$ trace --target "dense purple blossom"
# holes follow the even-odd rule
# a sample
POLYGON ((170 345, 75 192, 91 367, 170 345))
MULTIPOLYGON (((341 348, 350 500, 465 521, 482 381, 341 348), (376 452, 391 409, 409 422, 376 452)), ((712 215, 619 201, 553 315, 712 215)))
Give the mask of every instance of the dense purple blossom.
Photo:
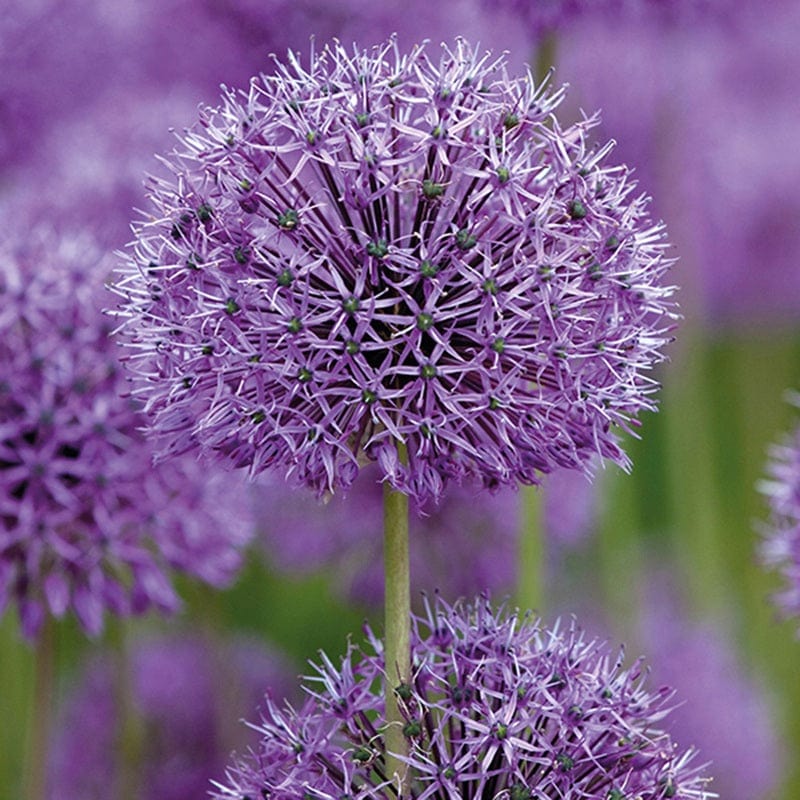
MULTIPOLYGON (((372 468, 343 496, 337 495, 324 504, 317 502, 304 489, 291 490, 280 480, 260 481, 255 493, 258 530, 271 566, 282 572, 302 574, 326 568, 331 569, 336 586, 350 600, 370 606, 382 606, 384 586, 382 542, 383 489, 372 468)), ((494 494, 478 493, 475 486, 453 486, 437 505, 429 504, 410 516, 410 549, 412 594, 438 589, 448 598, 485 590, 504 596, 514 590, 520 521, 520 496, 514 489, 503 489, 494 494)))
POLYGON ((142 417, 136 401, 121 396, 128 388, 110 332, 112 323, 101 311, 105 270, 101 254, 90 239, 33 230, 26 237, 7 242, 0 254, 0 513, 0 609, 16 600, 26 635, 34 635, 47 612, 59 618, 72 609, 87 632, 94 635, 101 629, 104 609, 120 614, 141 612, 147 608, 174 609, 178 601, 167 575, 169 566, 184 570, 216 586, 228 582, 239 565, 239 550, 251 535, 252 519, 247 516, 244 491, 235 475, 218 473, 212 476, 191 456, 157 469, 152 467, 153 451, 141 435, 142 417))
MULTIPOLYGON (((768 523, 763 526, 763 538, 761 544, 761 556, 767 566, 779 569, 783 584, 774 601, 784 614, 795 617, 800 616, 800 425, 781 443, 773 446, 770 451, 770 460, 767 466, 767 478, 762 481, 759 488, 766 498, 769 506, 770 515, 768 523)), ((800 406, 800 398, 795 397, 794 402, 800 406)))
POLYGON ((639 623, 639 640, 648 654, 654 680, 671 685, 682 702, 673 710, 665 726, 672 736, 683 744, 695 746, 710 763, 713 771, 715 793, 727 800, 750 800, 755 797, 771 797, 780 783, 785 752, 773 719, 764 687, 748 675, 721 621, 691 621, 673 593, 667 590, 668 581, 663 575, 661 580, 655 580, 645 596, 639 623))
POLYGON ((321 493, 350 485, 364 462, 376 461, 390 485, 422 501, 440 495, 446 482, 474 478, 489 486, 536 481, 557 466, 582 468, 595 453, 627 464, 615 435, 642 409, 650 409, 656 384, 648 371, 660 358, 673 315, 669 288, 660 284, 669 265, 662 226, 652 224, 625 168, 604 165, 610 146, 595 148, 587 140, 594 118, 563 128, 553 113, 564 95, 506 75, 503 59, 480 54, 461 41, 432 60, 423 46, 403 55, 391 40, 369 52, 326 46, 305 69, 294 56, 272 75, 253 80, 249 94, 228 93, 220 109, 206 109, 170 158, 174 179, 152 183, 154 215, 136 225, 137 240, 117 282, 124 301, 124 342, 162 452, 218 450, 255 473, 274 465, 321 493), (408 464, 398 457, 396 442, 407 444, 408 464))
MULTIPOLYGON (((227 641, 183 635, 153 638, 135 642, 130 653, 133 710, 145 730, 135 797, 144 800, 183 800, 190 797, 205 798, 211 778, 222 777, 231 749, 249 744, 244 727, 236 724, 237 717, 261 703, 266 693, 276 700, 291 696, 295 684, 288 666, 261 644, 247 640, 227 641)), ((69 693, 54 735, 49 776, 52 800, 107 800, 118 786, 120 713, 114 699, 118 697, 113 659, 108 655, 94 659, 69 693)))
MULTIPOLYGON (((422 618, 412 618, 412 681, 397 687, 408 752, 410 796, 418 799, 463 797, 558 798, 573 800, 709 798, 692 751, 680 751, 661 726, 672 702, 672 692, 665 687, 652 692, 644 684, 646 672, 640 661, 624 669, 621 654, 611 653, 602 643, 586 640, 575 627, 546 629, 532 620, 492 611, 486 601, 450 607, 438 598, 422 618)), ((299 710, 270 703, 258 727, 262 740, 255 751, 229 769, 227 779, 214 796, 219 800, 262 797, 393 798, 397 789, 386 780, 382 730, 383 701, 380 686, 384 679, 382 646, 368 630, 370 650, 362 653, 352 648, 338 669, 326 658, 309 681, 310 698, 299 710)))

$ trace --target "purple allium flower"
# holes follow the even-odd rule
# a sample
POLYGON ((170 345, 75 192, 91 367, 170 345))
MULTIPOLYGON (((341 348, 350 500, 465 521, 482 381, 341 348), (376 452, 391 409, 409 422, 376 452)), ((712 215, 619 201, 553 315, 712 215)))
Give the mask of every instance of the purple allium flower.
POLYGON ((764 688, 747 674, 721 621, 692 622, 672 592, 668 591, 664 580, 656 580, 650 587, 642 604, 639 640, 648 653, 654 679, 672 686, 682 702, 674 708, 665 727, 680 742, 696 746, 710 762, 714 773, 714 788, 720 797, 730 800, 749 800, 755 797, 771 797, 780 782, 783 766, 783 747, 776 729, 764 688))
MULTIPOLYGON (((800 425, 780 444, 774 445, 770 450, 770 460, 767 466, 767 479, 760 482, 759 488, 767 500, 770 512, 769 522, 763 527, 763 537, 760 548, 761 556, 766 566, 778 568, 783 578, 783 586, 774 599, 776 604, 784 615, 796 617, 800 616, 800 425)), ((793 402, 800 406, 800 397, 794 396, 793 402)))
POLYGON ((637 411, 653 408, 651 366, 659 361, 674 314, 670 288, 660 284, 670 264, 662 225, 652 224, 626 168, 604 165, 611 145, 595 148, 587 140, 594 118, 563 128, 554 113, 564 93, 548 94, 530 78, 509 79, 502 59, 479 54, 462 40, 435 60, 420 46, 403 56, 392 40, 368 52, 328 45, 305 69, 293 55, 270 76, 254 79, 248 94, 228 93, 221 109, 206 109, 170 159, 175 179, 152 183, 154 216, 136 225, 137 241, 118 280, 128 357, 163 451, 218 450, 255 473, 274 465, 321 493, 350 485, 364 462, 377 461, 384 480, 421 501, 438 496, 449 481, 476 478, 488 487, 534 482, 558 466, 582 468, 595 453, 627 465, 615 429, 628 429, 637 411), (407 445, 408 464, 397 457, 396 442, 407 445))
MULTIPOLYGON (((315 502, 303 489, 292 491, 279 479, 260 482, 254 494, 259 532, 271 565, 279 571, 302 574, 332 567, 337 587, 350 600, 379 608, 383 602, 384 583, 381 532, 383 523, 383 490, 372 467, 344 496, 336 495, 324 504, 315 502)), ((412 593, 438 589, 449 598, 477 591, 506 594, 514 589, 520 520, 519 495, 514 489, 503 489, 494 494, 476 492, 476 486, 453 486, 436 505, 430 504, 411 515, 410 553, 412 593)))
MULTIPOLYGON (((412 682, 396 687, 410 753, 400 758, 409 765, 410 795, 417 799, 466 797, 607 799, 710 798, 691 751, 680 751, 661 727, 672 700, 669 688, 651 691, 644 686, 645 671, 640 661, 624 669, 621 654, 611 653, 602 643, 586 640, 575 627, 547 629, 529 619, 492 611, 486 601, 450 607, 438 598, 423 617, 412 619, 412 682)), ((326 658, 317 670, 307 703, 297 710, 268 703, 260 725, 261 744, 248 758, 237 761, 214 796, 218 800, 262 797, 361 798, 394 798, 396 790, 385 777, 382 729, 384 668, 381 643, 368 631, 372 653, 351 650, 338 669, 326 658)))
POLYGON ((152 466, 153 451, 141 435, 142 419, 137 403, 120 395, 128 389, 110 333, 111 321, 100 311, 105 273, 102 256, 89 239, 34 231, 15 245, 8 241, 0 256, 0 483, 0 610, 14 599, 18 605, 24 633, 33 637, 47 612, 61 618, 71 608, 88 634, 99 633, 105 609, 121 614, 138 613, 149 607, 174 610, 178 601, 167 576, 169 566, 184 570, 216 586, 229 581, 239 563, 239 550, 250 537, 252 522, 244 511, 244 487, 230 474, 211 475, 191 457, 158 468, 152 466))
MULTIPOLYGON (((262 702, 265 692, 277 700, 291 695, 295 688, 290 668, 262 645, 248 640, 219 642, 185 635, 178 637, 161 637, 135 642, 131 654, 132 705, 146 732, 138 770, 137 799, 180 800, 190 797, 206 797, 211 777, 222 777, 231 749, 248 745, 243 726, 225 724, 262 702)), ((114 796, 119 760, 118 742, 120 722, 116 700, 114 661, 109 657, 94 658, 68 697, 54 736, 50 770, 51 797, 55 800, 103 800, 114 796)))

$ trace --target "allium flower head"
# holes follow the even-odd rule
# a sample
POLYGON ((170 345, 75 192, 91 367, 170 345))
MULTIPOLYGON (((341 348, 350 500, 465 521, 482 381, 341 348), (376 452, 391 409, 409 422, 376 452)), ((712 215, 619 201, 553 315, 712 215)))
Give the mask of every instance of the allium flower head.
POLYGON ((101 255, 90 240, 35 231, 16 247, 8 243, 0 258, 0 611, 12 600, 17 601, 25 634, 34 635, 47 611, 60 618, 71 608, 88 634, 99 632, 105 608, 122 615, 150 608, 173 609, 178 602, 167 576, 169 566, 185 570, 217 586, 229 580, 239 563, 238 550, 251 535, 239 482, 222 475, 212 477, 191 457, 160 468, 152 467, 153 450, 141 436, 142 418, 137 402, 122 397, 128 386, 109 335, 112 324, 101 312, 103 268, 101 255))
MULTIPOLYGON (((547 629, 530 620, 491 611, 486 602, 450 607, 438 599, 412 626, 412 681, 397 688, 409 754, 401 757, 409 766, 410 796, 418 799, 475 797, 583 800, 660 800, 710 797, 690 751, 680 751, 660 727, 670 705, 671 690, 665 688, 652 692, 644 687, 645 671, 639 661, 628 669, 600 643, 586 640, 575 627, 547 629)), ((309 690, 311 697, 299 710, 270 703, 259 727, 262 739, 256 750, 229 770, 226 783, 214 795, 218 800, 262 797, 357 798, 395 798, 396 788, 384 773, 381 684, 384 678, 381 644, 370 635, 373 652, 361 654, 352 649, 338 669, 325 658, 309 690)))
MULTIPOLYGON (((785 585, 775 596, 775 602, 784 614, 795 617, 800 616, 800 425, 780 444, 772 447, 770 453, 771 459, 767 467, 767 479, 762 481, 759 488, 768 501, 770 516, 768 524, 764 527, 761 554, 766 566, 779 568, 785 585)), ((800 406, 800 397, 795 397, 794 402, 800 406)))
POLYGON ((431 58, 423 46, 402 55, 393 40, 370 51, 347 52, 336 43, 313 55, 307 68, 292 56, 271 75, 253 80, 248 94, 227 93, 220 109, 206 109, 170 159, 174 180, 152 184, 154 216, 136 226, 136 243, 119 278, 129 359, 146 384, 140 388, 164 452, 199 448, 223 451, 254 472, 276 465, 321 493, 350 485, 364 461, 376 461, 390 485, 421 500, 439 495, 447 482, 473 476, 487 486, 534 482, 557 466, 583 468, 594 453, 626 464, 614 432, 651 404, 655 383, 647 372, 660 358, 673 308, 662 279, 669 265, 662 226, 652 224, 626 168, 605 165, 610 145, 595 149, 587 139, 595 117, 563 128, 554 114, 564 92, 549 93, 530 78, 509 79, 502 59, 479 54, 463 41, 431 58), (396 442, 407 445, 408 463, 398 456, 396 442))

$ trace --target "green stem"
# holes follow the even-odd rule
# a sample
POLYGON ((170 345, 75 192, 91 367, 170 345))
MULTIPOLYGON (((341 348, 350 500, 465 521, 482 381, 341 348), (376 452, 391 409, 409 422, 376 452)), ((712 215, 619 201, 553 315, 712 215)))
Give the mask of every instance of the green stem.
POLYGON ((48 616, 44 622, 35 646, 34 663, 34 692, 31 725, 24 784, 24 797, 28 800, 45 800, 47 785, 47 770, 49 759, 49 745, 51 714, 54 703, 55 660, 56 650, 55 627, 53 622, 48 616))
MULTIPOLYGON (((384 558, 385 580, 385 654, 386 678, 384 690, 386 713, 385 747, 387 776, 399 781, 399 797, 408 797, 406 777, 407 766, 396 756, 407 756, 408 749, 403 730, 404 722, 399 710, 395 690, 397 685, 410 683, 410 590, 408 498, 405 494, 395 491, 388 483, 384 483, 384 558)), ((405 446, 397 444, 401 461, 405 461, 405 446)))
POLYGON ((519 575, 517 581, 517 603, 520 609, 531 609, 541 614, 543 597, 543 582, 544 542, 542 518, 543 514, 543 487, 531 486, 524 486, 521 491, 522 502, 519 559, 519 575))
POLYGON ((117 721, 115 755, 116 761, 115 770, 116 790, 113 796, 121 800, 135 800, 139 796, 138 787, 144 747, 144 727, 136 706, 135 691, 131 658, 125 620, 114 620, 110 627, 110 631, 114 654, 114 685, 116 716, 117 721))
POLYGON ((550 71, 555 65, 557 53, 557 41, 555 33, 551 31, 543 36, 536 49, 533 61, 534 77, 538 83, 544 80, 550 71))

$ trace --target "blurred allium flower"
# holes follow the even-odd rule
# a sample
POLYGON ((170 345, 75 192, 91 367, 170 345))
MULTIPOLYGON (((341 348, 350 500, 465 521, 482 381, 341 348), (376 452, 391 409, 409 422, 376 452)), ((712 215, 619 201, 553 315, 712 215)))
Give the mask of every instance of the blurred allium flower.
MULTIPOLYGON (((770 450, 770 461, 767 466, 767 479, 761 482, 759 488, 766 498, 769 506, 770 516, 768 524, 764 526, 761 547, 761 556, 767 566, 778 568, 783 578, 783 588, 775 595, 775 602, 784 614, 795 617, 800 616, 800 425, 781 444, 775 445, 770 450)), ((795 397, 793 401, 800 406, 800 397, 795 397)))
POLYGON ((149 607, 172 610, 179 601, 167 578, 169 566, 184 570, 216 586, 229 581, 239 563, 238 551, 252 533, 240 482, 231 475, 210 475, 194 459, 186 458, 157 469, 152 466, 153 451, 141 435, 142 418, 136 402, 121 397, 128 385, 116 357, 117 350, 109 335, 111 324, 101 312, 103 268, 101 256, 89 239, 33 232, 15 246, 8 242, 0 257, 0 481, 0 611, 11 601, 17 601, 25 635, 34 636, 47 611, 60 618, 71 608, 89 635, 101 630, 104 610, 120 614, 138 613, 149 607))
POLYGON ((712 11, 723 5, 719 0, 534 0, 483 0, 484 6, 509 11, 523 22, 532 36, 537 39, 550 32, 565 28, 578 17, 591 16, 606 18, 616 23, 620 17, 634 19, 645 17, 657 18, 660 22, 684 18, 692 19, 701 13, 712 11))
POLYGON ((604 165, 610 146, 592 148, 586 139, 595 117, 563 129, 553 113, 564 95, 506 75, 503 60, 479 55, 461 40, 435 62, 420 47, 403 56, 391 41, 367 53, 329 45, 305 68, 294 58, 252 83, 249 94, 228 93, 221 109, 206 109, 170 159, 176 178, 152 183, 155 217, 136 225, 137 242, 119 278, 129 358, 163 452, 215 449, 257 472, 278 464, 298 481, 323 492, 350 485, 364 462, 375 460, 391 485, 422 501, 439 495, 447 481, 475 477, 486 486, 533 481, 558 466, 583 467, 594 453, 626 464, 615 435, 643 408, 650 409, 656 384, 647 372, 660 358, 672 317, 671 289, 660 284, 669 264, 663 227, 651 223, 626 169, 604 165), (407 444, 408 464, 397 456, 396 441, 407 444))
POLYGON ((684 311, 701 325, 755 321, 795 320, 800 294, 796 255, 800 246, 800 226, 792 223, 800 211, 800 200, 791 188, 800 173, 800 151, 794 146, 800 125, 794 77, 800 70, 800 54, 793 45, 800 29, 800 4, 779 0, 773 3, 738 3, 726 26, 699 25, 678 27, 665 36, 664 26, 619 20, 583 24, 570 30, 559 50, 559 76, 575 85, 580 105, 603 108, 603 133, 613 131, 619 154, 635 170, 642 186, 655 197, 655 211, 670 220, 670 235, 681 254, 679 281, 684 288, 684 311))
MULTIPOLYGON (((233 720, 262 702, 265 692, 277 700, 289 696, 295 686, 290 669, 262 645, 247 640, 222 643, 184 636, 176 638, 163 637, 137 642, 131 652, 133 710, 140 716, 145 732, 136 798, 152 800, 184 800, 189 797, 206 797, 210 778, 222 776, 231 748, 248 745, 243 726, 232 727, 237 739, 229 740, 226 719, 233 720)), ((118 743, 120 722, 117 706, 113 659, 99 657, 93 661, 67 699, 54 739, 50 773, 53 800, 105 800, 114 795, 119 756, 118 743)))
MULTIPOLYGON (((306 573, 333 567, 337 586, 348 599, 371 606, 382 606, 384 585, 381 530, 383 523, 383 492, 381 484, 374 480, 376 470, 372 467, 352 488, 345 497, 335 496, 325 504, 317 503, 301 489, 291 491, 278 479, 260 482, 254 495, 260 536, 271 565, 282 572, 306 573)), ((520 520, 519 495, 512 489, 503 489, 494 494, 476 494, 474 485, 453 486, 437 505, 431 504, 411 515, 410 549, 412 594, 438 589, 448 598, 485 590, 497 594, 507 594, 514 589, 520 520)))
POLYGON ((673 594, 666 588, 673 580, 655 580, 646 596, 640 621, 640 640, 649 655, 654 680, 672 686, 682 701, 672 712, 665 727, 681 743, 695 745, 710 762, 714 773, 714 788, 720 797, 729 800, 749 800, 754 797, 771 797, 780 782, 783 764, 783 746, 771 716, 764 688, 748 676, 721 624, 691 622, 673 594))
POLYGON ((594 530, 598 514, 598 488, 595 483, 587 480, 586 476, 574 471, 562 469, 550 475, 543 486, 544 498, 544 506, 543 521, 546 534, 560 544, 569 547, 578 546, 586 540, 594 530))
MULTIPOLYGON (((709 797, 699 768, 692 764, 693 751, 680 751, 660 727, 672 700, 667 687, 651 693, 644 686, 645 671, 639 661, 628 669, 599 642, 585 640, 576 628, 548 630, 529 620, 492 612, 485 600, 472 606, 449 606, 438 599, 423 618, 412 619, 412 683, 397 686, 409 752, 411 796, 418 799, 464 797, 646 799, 709 797)), ((225 785, 218 788, 215 798, 293 797, 334 798, 391 798, 397 791, 385 778, 382 728, 382 645, 368 632, 373 652, 361 654, 351 650, 339 669, 324 658, 308 701, 298 710, 269 703, 260 725, 261 743, 252 755, 230 767, 225 785)))

